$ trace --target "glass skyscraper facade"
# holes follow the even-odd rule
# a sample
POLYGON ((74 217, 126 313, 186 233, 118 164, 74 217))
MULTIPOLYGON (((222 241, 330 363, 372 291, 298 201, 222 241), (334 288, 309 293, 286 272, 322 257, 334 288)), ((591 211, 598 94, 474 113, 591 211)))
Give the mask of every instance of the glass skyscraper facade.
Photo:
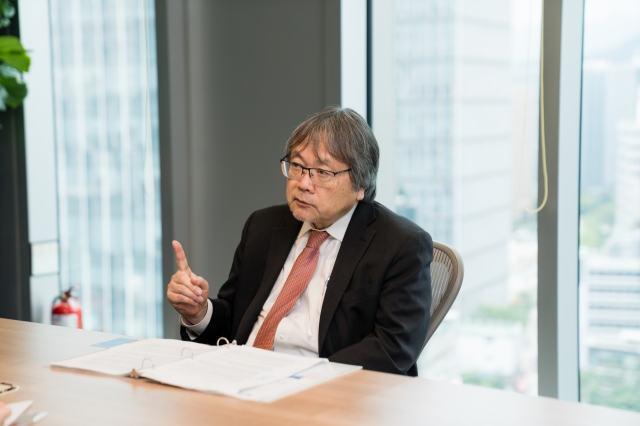
POLYGON ((511 208, 512 162, 512 102, 510 90, 510 0, 498 1, 490 8, 468 1, 401 1, 397 2, 396 96, 397 126, 396 148, 398 197, 396 205, 398 212, 409 217, 431 233, 435 239, 452 245, 460 251, 466 266, 465 290, 457 301, 464 315, 471 316, 480 303, 505 304, 508 269, 507 247, 512 226, 511 208))
POLYGON ((581 401, 640 411, 640 273, 640 27, 634 24, 640 19, 640 3, 627 1, 586 0, 585 7, 582 112, 580 216, 580 343, 581 401))
POLYGON ((397 0, 395 4, 395 105, 396 211, 414 221, 430 233, 435 240, 449 244, 460 252, 465 268, 464 280, 460 294, 444 322, 426 347, 419 361, 420 376, 508 389, 533 394, 537 392, 536 338, 537 240, 535 215, 528 210, 535 209, 537 169, 535 165, 537 151, 538 49, 540 3, 514 0, 397 0))
POLYGON ((152 337, 161 335, 161 241, 156 50, 153 0, 50 0, 51 44, 59 222, 60 262, 60 281, 63 289, 72 287, 78 290, 82 303, 85 328, 129 335, 152 337))

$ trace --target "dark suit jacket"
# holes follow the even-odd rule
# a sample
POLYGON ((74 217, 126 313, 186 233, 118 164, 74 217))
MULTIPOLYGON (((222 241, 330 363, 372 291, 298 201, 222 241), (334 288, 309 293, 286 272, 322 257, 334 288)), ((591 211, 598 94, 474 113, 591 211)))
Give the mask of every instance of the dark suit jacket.
MULTIPOLYGON (((399 374, 417 375, 416 361, 422 349, 429 323, 431 296, 430 264, 433 256, 433 244, 430 235, 412 222, 398 215, 376 202, 360 202, 353 214, 342 243, 326 290, 319 323, 319 357, 327 357, 331 361, 362 366, 366 369, 399 374)), ((212 299, 213 308, 211 322, 195 342, 215 344, 219 336, 237 340, 237 344, 245 344, 297 237, 302 223, 293 217, 287 205, 279 205, 254 212, 246 222, 240 243, 236 251, 228 280, 221 288, 216 299, 212 299)), ((189 340, 183 326, 181 332, 182 339, 189 340)))

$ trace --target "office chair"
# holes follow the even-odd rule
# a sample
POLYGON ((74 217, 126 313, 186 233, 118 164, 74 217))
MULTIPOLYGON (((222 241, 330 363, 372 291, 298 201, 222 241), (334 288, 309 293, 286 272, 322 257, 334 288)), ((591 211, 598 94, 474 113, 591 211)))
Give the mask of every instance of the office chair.
POLYGON ((431 266, 431 284, 432 302, 430 312, 430 323, 428 329, 428 333, 424 343, 423 348, 429 340, 443 320, 459 293, 464 273, 464 269, 462 259, 456 250, 446 244, 434 241, 434 254, 431 266))

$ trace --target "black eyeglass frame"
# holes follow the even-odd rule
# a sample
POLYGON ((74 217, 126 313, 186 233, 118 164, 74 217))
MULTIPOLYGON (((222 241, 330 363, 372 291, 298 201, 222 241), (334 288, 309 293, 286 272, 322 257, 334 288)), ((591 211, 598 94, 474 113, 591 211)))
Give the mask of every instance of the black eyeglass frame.
MULTIPOLYGON (((352 169, 348 169, 336 172, 319 168, 312 168, 304 167, 298 163, 287 160, 287 155, 280 160, 280 163, 285 163, 294 164, 302 169, 301 177, 303 176, 305 170, 307 170, 310 178, 313 176, 312 171, 319 171, 333 174, 335 177, 340 174, 352 171, 352 169)), ((284 176, 290 179, 295 180, 288 176, 284 176)))

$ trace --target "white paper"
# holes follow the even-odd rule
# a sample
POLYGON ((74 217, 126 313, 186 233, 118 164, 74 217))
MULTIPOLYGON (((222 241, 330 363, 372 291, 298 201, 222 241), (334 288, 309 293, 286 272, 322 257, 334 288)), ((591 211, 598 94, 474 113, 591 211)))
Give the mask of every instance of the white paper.
POLYGON ((239 393, 237 397, 243 399, 262 402, 272 402, 277 400, 339 377, 362 369, 362 366, 356 366, 331 362, 317 365, 309 369, 294 375, 266 385, 246 390, 239 393))
POLYGON ((178 360, 183 357, 190 357, 216 349, 216 347, 190 342, 167 339, 146 339, 133 342, 52 364, 52 366, 91 371, 112 375, 129 375, 134 368, 138 371, 161 365, 170 362, 178 360))
POLYGON ((91 371, 113 375, 129 375, 134 368, 139 376, 151 379, 161 383, 199 391, 226 395, 254 401, 271 402, 361 368, 357 366, 329 363, 327 359, 289 355, 245 346, 228 345, 217 347, 182 341, 158 339, 147 339, 118 346, 53 364, 51 366, 91 371))
POLYGON ((273 352, 246 346, 224 346, 218 350, 205 353, 193 358, 185 359, 153 369, 146 369, 141 376, 167 384, 200 391, 218 393, 235 396, 244 390, 274 382, 310 368, 318 364, 327 363, 327 359, 295 356, 273 352))
POLYGON ((8 426, 15 422, 19 416, 31 406, 33 402, 31 399, 27 401, 23 401, 14 403, 6 404, 11 411, 10 415, 4 422, 3 426, 8 426))

